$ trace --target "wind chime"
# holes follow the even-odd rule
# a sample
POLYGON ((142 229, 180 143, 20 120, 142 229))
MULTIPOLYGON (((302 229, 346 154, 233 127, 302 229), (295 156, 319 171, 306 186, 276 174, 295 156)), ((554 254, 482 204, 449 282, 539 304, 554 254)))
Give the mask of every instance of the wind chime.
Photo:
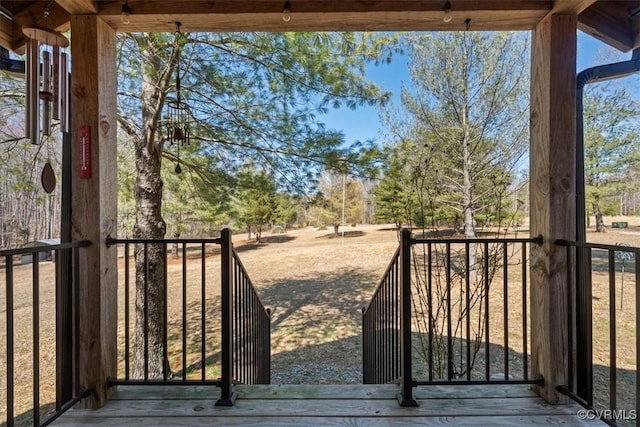
POLYGON ((51 135, 52 125, 52 120, 60 121, 61 132, 69 132, 68 55, 63 49, 69 46, 69 40, 60 33, 40 28, 24 28, 23 32, 29 39, 27 47, 25 75, 26 79, 26 115, 25 134, 32 144, 40 144, 40 134, 47 136, 51 135))
MULTIPOLYGON (((33 145, 39 145, 41 141, 41 135, 50 136, 52 132, 52 124, 54 120, 59 122, 61 132, 69 132, 69 95, 68 54, 63 50, 69 46, 69 40, 63 35, 54 31, 37 27, 23 28, 23 32, 28 39, 26 56, 25 77, 26 82, 25 135, 33 145)), ((56 185, 56 177, 51 165, 48 161, 44 166, 41 176, 41 182, 44 189, 47 193, 52 193, 56 185)), ((46 20, 49 16, 49 7, 43 12, 46 20)))
POLYGON ((181 94, 180 63, 181 50, 180 52, 181 34, 180 29, 181 23, 176 21, 176 42, 177 46, 176 81, 176 99, 169 100, 166 105, 168 110, 165 119, 165 125, 167 129, 167 140, 172 144, 177 144, 177 161, 175 171, 178 175, 181 173, 180 158, 180 146, 185 144, 190 144, 190 110, 188 104, 182 101, 181 94))

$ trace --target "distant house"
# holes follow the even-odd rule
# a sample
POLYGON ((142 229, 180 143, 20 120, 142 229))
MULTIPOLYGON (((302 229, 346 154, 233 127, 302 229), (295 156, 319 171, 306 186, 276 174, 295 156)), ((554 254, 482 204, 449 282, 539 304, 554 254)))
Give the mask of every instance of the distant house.
MULTIPOLYGON (((43 239, 25 243, 21 248, 34 248, 39 247, 56 245, 60 244, 60 239, 43 239)), ((43 251, 38 253, 39 261, 54 261, 54 251, 43 251)), ((30 253, 28 254, 23 254, 21 257, 21 264, 29 264, 33 262, 32 255, 34 255, 30 253)))

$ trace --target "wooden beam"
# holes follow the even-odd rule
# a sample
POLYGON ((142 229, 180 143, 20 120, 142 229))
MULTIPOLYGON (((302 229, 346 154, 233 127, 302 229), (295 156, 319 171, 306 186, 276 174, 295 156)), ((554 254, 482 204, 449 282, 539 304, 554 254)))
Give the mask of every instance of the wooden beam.
POLYGON ((106 379, 116 375, 117 287, 117 262, 115 246, 108 248, 105 243, 107 235, 116 236, 117 210, 116 93, 117 89, 115 33, 107 24, 95 15, 72 16, 71 29, 76 36, 71 41, 73 78, 71 91, 73 147, 72 156, 73 173, 72 226, 74 240, 89 240, 94 244, 85 251, 80 262, 79 320, 80 328, 79 357, 80 385, 92 390, 91 397, 82 402, 84 406, 94 408, 103 405, 107 397, 106 379), (80 179, 80 140, 79 130, 80 126, 88 126, 91 140, 90 159, 90 178, 80 179))
POLYGON ((598 2, 582 13, 579 17, 579 23, 578 28, 584 32, 624 52, 626 52, 638 46, 636 41, 637 33, 634 33, 633 20, 624 4, 616 2, 598 2))
POLYGON ((73 15, 88 14, 96 14, 98 11, 96 0, 55 0, 59 5, 65 9, 68 13, 73 15))
MULTIPOLYGON (((31 2, 29 6, 17 13, 12 17, 13 21, 10 36, 7 32, 9 46, 3 46, 18 53, 22 53, 27 40, 26 36, 22 33, 22 28, 29 27, 33 27, 44 28, 62 32, 69 29, 69 13, 56 3, 42 2, 31 2), (46 15, 45 10, 47 4, 49 8, 48 16, 46 15)), ((4 25, 2 31, 4 34, 4 25)))
POLYGON ((63 31, 70 14, 97 14, 117 31, 130 32, 174 31, 176 21, 181 21, 183 31, 330 31, 353 30, 371 31, 448 30, 466 30, 465 20, 471 19, 471 30, 531 30, 548 14, 565 14, 580 15, 580 29, 625 52, 640 45, 639 23, 629 17, 628 9, 634 5, 631 1, 563 0, 451 0, 453 19, 449 24, 442 21, 446 0, 344 0, 339 2, 332 0, 296 0, 292 6, 292 20, 285 24, 281 18, 283 0, 186 0, 171 2, 164 0, 129 0, 132 12, 129 25, 121 21, 122 0, 54 0, 56 1, 11 1, 6 8, 16 13, 18 19, 9 31, 4 24, 0 41, 5 48, 19 50, 25 41, 20 29, 24 26, 32 26, 34 21, 42 20, 44 7, 48 5, 52 12, 45 27, 63 31))
POLYGON ((541 247, 534 246, 531 251, 531 329, 532 375, 544 377, 544 386, 536 386, 536 390, 544 399, 553 404, 566 402, 566 397, 555 390, 557 385, 566 385, 568 360, 567 304, 568 298, 568 267, 565 249, 554 244, 557 239, 574 240, 576 227, 575 210, 576 170, 576 91, 577 17, 573 15, 550 15, 537 26, 533 33, 531 87, 531 148, 530 153, 531 235, 542 235, 545 241, 541 247))
POLYGON ((4 15, 0 13, 0 45, 6 49, 13 50, 13 36, 14 32, 13 25, 13 21, 4 15))
POLYGON ((578 15, 596 2, 598 0, 555 0, 553 3, 552 14, 567 14, 578 15))
POLYGON ((632 26, 633 40, 633 44, 632 49, 636 49, 640 48, 640 12, 633 17, 632 18, 632 26))
POLYGON ((301 31, 378 30, 465 30, 465 19, 471 19, 472 30, 531 30, 550 10, 550 3, 546 0, 506 1, 492 0, 479 1, 469 0, 456 0, 452 2, 453 21, 443 23, 445 0, 387 0, 369 1, 347 0, 339 2, 328 0, 297 0, 292 3, 291 20, 285 24, 282 19, 283 0, 252 1, 248 0, 223 0, 212 2, 189 0, 178 2, 166 2, 162 0, 149 0, 142 2, 129 2, 131 12, 129 25, 121 22, 121 2, 102 2, 98 3, 100 16, 118 31, 126 32, 143 31, 174 31, 176 21, 182 22, 182 31, 301 31))

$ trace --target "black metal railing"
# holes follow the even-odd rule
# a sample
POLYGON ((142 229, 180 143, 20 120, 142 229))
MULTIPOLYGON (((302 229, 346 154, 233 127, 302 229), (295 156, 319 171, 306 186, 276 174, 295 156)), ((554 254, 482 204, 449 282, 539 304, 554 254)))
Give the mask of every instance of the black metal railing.
POLYGON ((369 303, 362 311, 363 349, 363 383, 368 384, 383 384, 397 381, 401 377, 400 364, 400 319, 399 315, 400 295, 400 260, 400 250, 398 249, 395 253, 369 303))
POLYGON ((637 288, 640 281, 640 248, 624 244, 613 245, 563 240, 557 240, 556 244, 567 248, 568 288, 568 336, 569 360, 567 384, 559 389, 587 408, 594 409, 594 414, 601 414, 601 419, 611 425, 625 424, 625 421, 636 423, 637 413, 640 408, 640 373, 637 368, 640 362, 640 315, 640 293, 637 288))
POLYGON ((223 351, 222 364, 221 398, 216 402, 216 406, 232 406, 237 396, 233 389, 231 378, 240 383, 247 384, 270 384, 270 328, 271 314, 270 310, 265 308, 257 294, 254 287, 231 242, 231 235, 229 230, 225 229, 222 233, 222 245, 221 268, 223 285, 222 292, 222 336, 223 348, 228 347, 233 353, 223 351))
POLYGON ((0 251, 0 258, 4 259, 5 279, 6 347, 4 364, 6 368, 6 425, 22 424, 48 425, 67 409, 88 395, 87 391, 80 388, 77 363, 78 321, 77 305, 79 266, 79 253, 82 248, 90 246, 91 242, 82 241, 0 251), (54 262, 53 265, 40 266, 41 258, 54 262), (22 263, 31 265, 16 266, 15 257, 20 257, 22 263), (51 337, 55 337, 55 354, 50 343, 51 337), (24 336, 30 336, 31 340, 21 341, 24 336), (16 326, 15 317, 19 316, 20 322, 16 326), (55 366, 52 373, 48 366, 55 366), (43 384, 48 385, 43 392, 43 384), (52 392, 50 384, 55 384, 52 392), (30 355, 31 363, 26 357, 30 355))
POLYGON ((119 342, 118 377, 109 380, 109 385, 147 385, 168 384, 211 385, 221 387, 221 397, 217 405, 232 405, 235 398, 232 385, 238 382, 250 384, 270 382, 270 315, 261 302, 250 279, 233 248, 230 230, 224 229, 218 239, 108 239, 107 245, 119 245, 119 258, 123 268, 120 275, 119 342), (213 253, 220 254, 220 271, 208 257, 213 253), (161 270, 162 274, 154 277, 153 273, 161 270))
POLYGON ((417 385, 435 384, 536 383, 540 380, 529 376, 529 335, 528 312, 528 244, 541 244, 541 237, 531 238, 422 239, 412 239, 412 304, 414 311, 413 324, 416 328, 416 353, 423 363, 417 364, 417 385))
POLYGON ((234 320, 233 334, 234 354, 233 376, 236 381, 243 384, 270 384, 270 332, 271 312, 269 308, 265 309, 249 277, 235 250, 233 250, 234 320))
POLYGON ((528 384, 541 383, 539 378, 531 378, 529 365, 528 278, 527 246, 531 244, 541 244, 543 238, 480 238, 474 239, 412 238, 409 229, 401 232, 400 246, 367 308, 363 310, 364 382, 401 382, 400 404, 413 407, 412 388, 421 385, 446 384, 492 384, 501 383, 528 384))

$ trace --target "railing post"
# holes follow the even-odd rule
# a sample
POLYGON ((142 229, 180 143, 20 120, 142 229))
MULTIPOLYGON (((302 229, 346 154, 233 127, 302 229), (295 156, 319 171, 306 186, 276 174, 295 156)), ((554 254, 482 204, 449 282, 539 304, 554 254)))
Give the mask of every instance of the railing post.
POLYGON ((400 351, 401 359, 401 390, 398 395, 398 399, 400 406, 407 407, 414 407, 418 406, 417 401, 413 399, 412 363, 411 338, 411 261, 410 257, 411 253, 411 233, 409 229, 404 228, 401 232, 400 271, 400 323, 401 347, 400 351))
POLYGON ((233 377, 232 363, 233 359, 232 355, 233 341, 232 319, 233 313, 233 285, 232 281, 233 267, 233 260, 231 236, 231 230, 226 228, 221 231, 221 279, 222 319, 222 334, 221 383, 221 396, 214 406, 233 406, 238 394, 234 392, 232 383, 233 377))

